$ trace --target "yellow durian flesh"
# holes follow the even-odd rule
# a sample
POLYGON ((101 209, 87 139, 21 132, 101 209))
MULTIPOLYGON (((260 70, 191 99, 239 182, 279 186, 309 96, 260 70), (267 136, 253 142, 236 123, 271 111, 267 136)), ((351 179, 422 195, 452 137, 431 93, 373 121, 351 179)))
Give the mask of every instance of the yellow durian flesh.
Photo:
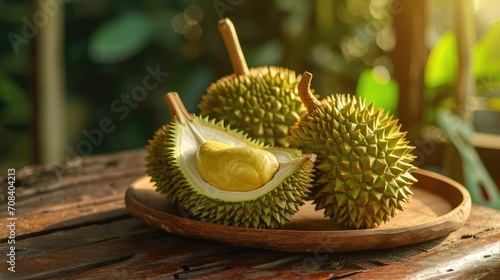
POLYGON ((196 190, 197 193, 214 199, 221 199, 225 201, 244 201, 256 199, 272 190, 286 178, 291 175, 303 164, 309 160, 310 156, 296 154, 293 149, 264 147, 257 143, 244 138, 237 134, 230 133, 226 130, 218 125, 209 122, 205 119, 194 118, 192 121, 186 122, 186 126, 179 123, 176 127, 176 135, 172 148, 180 168, 183 172, 186 179, 191 182, 191 188, 196 190), (250 149, 260 149, 272 153, 279 163, 279 167, 277 171, 268 182, 260 187, 250 191, 239 191, 225 190, 217 187, 209 183, 204 179, 199 171, 197 163, 197 155, 200 145, 207 141, 218 142, 235 148, 250 149), (198 137, 202 136, 203 140, 198 137))
POLYGON ((259 148, 247 147, 234 147, 223 143, 212 141, 206 141, 199 146, 196 157, 197 166, 202 178, 210 184, 218 189, 230 191, 238 191, 242 192, 254 190, 261 187, 271 180, 274 175, 278 171, 279 165, 278 161, 272 153, 259 148))
POLYGON ((203 221, 226 225, 259 228, 279 228, 295 214, 308 196, 311 188, 313 166, 316 156, 312 154, 303 154, 298 149, 264 147, 262 143, 251 138, 239 131, 231 129, 223 123, 197 116, 188 113, 179 97, 176 93, 167 93, 164 98, 173 116, 172 120, 155 132, 147 147, 147 172, 151 177, 151 181, 155 183, 156 190, 172 202, 177 203, 189 212, 192 218, 203 221), (279 164, 279 168, 268 182, 256 189, 245 191, 235 191, 219 189, 206 181, 202 176, 197 166, 197 154, 201 145, 210 141, 220 143, 237 149, 241 148, 249 150, 257 149, 272 153, 279 164))

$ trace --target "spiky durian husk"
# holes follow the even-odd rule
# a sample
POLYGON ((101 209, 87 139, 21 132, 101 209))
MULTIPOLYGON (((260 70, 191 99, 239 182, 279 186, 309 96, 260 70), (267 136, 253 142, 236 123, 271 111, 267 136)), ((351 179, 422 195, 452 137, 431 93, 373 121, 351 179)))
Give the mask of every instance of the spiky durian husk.
MULTIPOLYGON (((259 228, 275 228, 282 227, 286 221, 290 221, 293 214, 297 212, 299 207, 304 204, 305 200, 309 195, 312 184, 313 160, 308 160, 290 176, 268 193, 254 200, 238 202, 227 202, 220 199, 214 199, 198 193, 180 167, 175 148, 175 137, 179 123, 175 119, 157 130, 147 146, 146 166, 147 174, 151 177, 151 181, 155 183, 156 191, 162 194, 169 200, 178 204, 189 211, 193 218, 203 221, 235 226, 259 228)), ((217 122, 213 119, 203 118, 195 116, 196 119, 221 127, 224 131, 245 139, 250 143, 263 146, 260 141, 250 138, 244 133, 224 125, 223 121, 217 122)), ((298 150, 294 150, 298 156, 302 153, 298 150)))
POLYGON ((314 186, 311 198, 313 199, 317 210, 324 209, 324 214, 340 225, 351 228, 371 228, 389 220, 396 215, 397 211, 404 209, 403 204, 407 202, 412 193, 410 186, 417 180, 410 174, 415 168, 411 163, 415 157, 410 153, 414 149, 405 138, 406 132, 401 132, 396 120, 381 109, 375 111, 372 104, 366 106, 364 100, 353 96, 336 94, 325 98, 317 109, 304 115, 291 131, 290 145, 300 149, 305 153, 316 153, 317 157, 314 186))
POLYGON ((146 148, 147 153, 145 158, 146 162, 146 173, 151 177, 151 181, 155 184, 156 191, 160 193, 171 202, 176 203, 178 202, 176 188, 172 187, 175 183, 172 176, 175 172, 175 168, 172 164, 175 160, 172 153, 172 145, 176 127, 173 121, 164 125, 157 130, 155 132, 152 139, 148 141, 146 148))
POLYGON ((264 144, 275 146, 288 147, 289 130, 306 110, 298 95, 297 86, 301 76, 289 69, 273 66, 250 68, 248 75, 241 75, 233 74, 220 79, 210 85, 198 106, 202 115, 226 121, 232 127, 244 131, 254 138, 263 139, 264 144))

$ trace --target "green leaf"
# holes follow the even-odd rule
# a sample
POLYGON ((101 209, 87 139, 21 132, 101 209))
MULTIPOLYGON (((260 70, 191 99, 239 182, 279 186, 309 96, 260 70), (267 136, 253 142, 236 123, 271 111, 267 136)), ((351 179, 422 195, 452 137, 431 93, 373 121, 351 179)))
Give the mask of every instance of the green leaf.
POLYGON ((477 43, 474 48, 473 69, 474 75, 477 77, 481 77, 498 76, 500 72, 500 21, 497 21, 490 25, 487 31, 483 36, 477 43))
POLYGON ((101 25, 90 37, 89 55, 92 61, 99 63, 115 63, 123 61, 133 56, 142 50, 151 39, 154 32, 154 25, 148 18, 137 12, 130 12, 117 17, 110 20, 101 25))
POLYGON ((392 114, 397 115, 398 98, 399 99, 398 93, 399 89, 397 83, 393 80, 378 73, 378 72, 371 69, 365 69, 359 77, 356 89, 356 95, 365 98, 368 104, 374 102, 374 108, 382 108, 386 111, 388 111, 392 114))
POLYGON ((448 32, 443 35, 432 49, 429 55, 426 66, 424 76, 425 86, 432 88, 447 84, 453 84, 456 80, 457 76, 458 58, 456 37, 453 32, 448 32))

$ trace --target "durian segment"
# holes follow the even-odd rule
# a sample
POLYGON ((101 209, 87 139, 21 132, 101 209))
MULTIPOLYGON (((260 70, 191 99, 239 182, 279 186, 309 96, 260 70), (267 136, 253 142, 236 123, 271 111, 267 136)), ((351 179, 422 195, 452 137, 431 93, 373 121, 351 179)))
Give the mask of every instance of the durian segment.
POLYGON ((183 207, 189 210, 193 217, 205 221, 229 225, 263 228, 276 228, 284 225, 304 202, 310 192, 313 166, 315 155, 304 155, 298 150, 292 149, 263 147, 261 143, 251 139, 241 132, 231 129, 220 122, 188 114, 176 94, 170 93, 166 99, 174 116, 172 121, 157 130, 147 147, 147 172, 152 178, 158 192, 164 194, 168 199, 178 203, 183 207), (247 147, 257 149, 262 149, 273 154, 279 164, 279 168, 270 181, 256 189, 246 192, 222 190, 213 186, 205 181, 197 170, 196 156, 199 146, 206 141, 214 141, 234 147, 247 147))
MULTIPOLYGON (((315 101, 308 92, 303 98, 307 104, 308 111, 292 129, 290 142, 291 146, 301 149, 306 153, 317 153, 316 176, 312 196, 317 210, 324 209, 324 214, 337 223, 350 228, 370 228, 375 227, 395 216, 398 210, 404 210, 404 205, 412 194, 411 185, 417 181, 410 173, 417 168, 411 164, 415 157, 410 153, 414 149, 405 138, 406 132, 401 132, 401 127, 388 113, 384 113, 382 109, 375 110, 372 104, 366 105, 365 100, 354 96, 339 94, 327 97, 320 102, 315 101)), ((304 73, 305 89, 300 90, 305 92, 312 76, 308 73, 304 73)))
POLYGON ((301 76, 289 69, 275 66, 263 66, 249 69, 248 75, 231 74, 220 79, 210 85, 198 106, 201 114, 219 120, 224 120, 232 127, 242 130, 254 138, 263 139, 265 145, 288 147, 289 130, 306 110, 298 95, 297 86, 301 76))
POLYGON ((196 189, 196 193, 215 199, 221 199, 224 201, 229 201, 238 202, 257 199, 258 197, 266 194, 284 179, 294 173, 295 169, 299 167, 310 158, 306 156, 302 156, 296 151, 291 149, 269 148, 264 148, 252 141, 241 137, 239 133, 232 133, 228 130, 221 127, 222 123, 211 122, 206 118, 195 117, 190 123, 190 125, 183 125, 177 121, 175 129, 177 135, 171 144, 174 148, 172 151, 172 155, 182 173, 185 181, 189 181, 190 189, 196 189), (272 153, 278 160, 280 167, 270 182, 255 190, 242 193, 238 192, 221 190, 211 185, 204 180, 198 170, 196 162, 196 156, 198 148, 200 144, 196 139, 195 131, 203 136, 206 141, 216 141, 234 147, 244 147, 262 149, 272 153))
POLYGON ((243 147, 234 147, 218 142, 210 141, 206 141, 199 146, 196 156, 196 161, 198 170, 201 176, 206 182, 215 187, 222 190, 243 192, 254 190, 263 186, 271 180, 279 168, 279 163, 276 157, 272 153, 259 148, 243 147))
MULTIPOLYGON (((197 217, 201 220, 226 225, 260 228, 279 228, 283 226, 286 221, 290 221, 293 215, 298 211, 300 206, 304 204, 306 198, 310 192, 311 177, 314 155, 301 164, 294 160, 288 164, 300 165, 291 175, 280 173, 280 184, 277 179, 273 184, 278 184, 272 188, 268 188, 268 192, 252 200, 238 201, 222 201, 221 199, 205 196, 192 191, 188 196, 190 198, 184 202, 185 207, 191 210, 192 215, 197 217)), ((298 154, 293 157, 304 157, 298 154)))

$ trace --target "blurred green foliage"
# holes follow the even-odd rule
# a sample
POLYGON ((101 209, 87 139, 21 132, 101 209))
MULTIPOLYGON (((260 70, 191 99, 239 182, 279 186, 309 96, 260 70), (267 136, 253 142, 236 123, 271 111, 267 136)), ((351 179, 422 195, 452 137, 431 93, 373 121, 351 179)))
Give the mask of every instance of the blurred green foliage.
MULTIPOLYGON (((480 95, 487 95, 493 92, 500 93, 500 19, 490 25, 486 32, 475 45, 474 50, 473 71, 477 81, 477 93, 480 95)), ((500 111, 500 107, 492 107, 497 110, 500 111)))
MULTIPOLYGON (((397 85, 391 78, 393 69, 389 53, 395 46, 392 11, 401 8, 389 0, 341 0, 335 1, 279 0, 270 1, 184 0, 163 1, 159 0, 136 1, 128 0, 75 0, 64 3, 65 23, 65 51, 68 146, 61 149, 74 149, 85 136, 82 132, 98 128, 102 119, 109 118, 117 128, 105 135, 101 143, 91 149, 93 154, 143 147, 156 129, 170 119, 161 97, 166 91, 178 91, 190 111, 197 112, 197 104, 211 82, 232 72, 230 61, 217 29, 217 21, 223 17, 230 17, 237 30, 249 67, 264 65, 278 65, 290 68, 300 73, 307 70, 315 75, 313 86, 320 95, 325 96, 334 93, 356 93, 397 115, 397 85), (163 82, 147 92, 147 97, 129 108, 129 115, 118 114, 112 104, 124 103, 124 96, 130 96, 134 88, 143 84, 143 79, 149 73, 147 67, 169 73, 163 82)), ((31 61, 33 40, 29 38, 15 48, 7 38, 0 43, 0 152, 0 168, 17 167, 34 162, 33 109, 33 71, 31 61)), ((23 27, 30 14, 39 5, 37 1, 17 0, 0 0, 0 30, 5 39, 10 34, 23 34, 23 27)), ((450 49, 451 41, 438 43, 436 53, 442 47, 441 54, 429 62, 430 81, 429 104, 435 104, 438 99, 436 91, 446 92, 451 81, 449 67, 453 59, 450 49)), ((498 26, 478 46, 478 60, 487 61, 499 53, 489 45, 498 44, 498 26)), ((487 69, 477 66, 475 70, 482 85, 492 86, 499 82, 497 68, 487 69)))
POLYGON ((154 24, 144 15, 135 11, 131 11, 117 16, 101 25, 98 29, 91 34, 88 53, 91 60, 98 63, 118 63, 126 60, 134 56, 144 48, 151 41, 154 30, 154 24))
POLYGON ((29 163, 32 147, 29 136, 30 110, 28 90, 29 90, 29 80, 27 64, 29 60, 29 48, 24 44, 17 53, 14 53, 13 47, 8 39, 7 34, 14 30, 19 32, 22 23, 21 19, 22 15, 26 14, 26 3, 19 3, 0 1, 0 34, 2 34, 4 39, 0 41, 0 166, 4 171, 7 168, 17 167, 29 163))
POLYGON ((384 69, 386 68, 374 67, 376 68, 364 70, 359 77, 356 91, 356 95, 366 99, 367 103, 371 103, 373 102, 376 108, 382 108, 386 111, 390 112, 393 116, 397 117, 397 108, 399 99, 398 88, 398 84, 390 78, 389 74, 384 69))
MULTIPOLYGON (((68 147, 61 147, 75 151, 79 141, 85 138, 83 130, 90 131, 98 126, 103 117, 111 119, 116 128, 113 132, 105 135, 103 141, 91 150, 93 154, 143 147, 156 129, 170 118, 160 96, 168 91, 179 91, 190 112, 197 112, 196 106, 207 87, 218 78, 232 73, 231 64, 217 29, 217 21, 222 17, 229 17, 234 22, 249 66, 278 65, 293 69, 300 73, 307 70, 316 73, 314 86, 324 95, 336 92, 355 92, 358 75, 366 68, 389 62, 384 56, 384 50, 378 46, 377 41, 385 43, 376 33, 390 28, 389 1, 380 1, 376 4, 365 1, 307 1, 303 0, 247 1, 195 1, 183 0, 169 1, 151 0, 145 1, 79 0, 69 1, 64 5, 65 21, 66 100, 67 104, 68 147), (148 67, 170 73, 165 81, 147 93, 147 98, 137 104, 124 119, 111 107, 117 102, 124 102, 124 96, 130 95, 135 86, 142 85, 148 67)), ((30 53, 34 44, 30 37, 26 42, 18 44, 18 51, 14 52, 13 45, 7 40, 2 41, 0 49, 0 61, 3 71, 0 77, 2 85, 0 107, 2 138, 2 167, 22 166, 33 162, 33 112, 35 104, 29 102, 33 89, 30 53), (12 144, 20 147, 12 150, 12 144)), ((38 2, 6 0, 0 2, 2 34, 23 34, 23 18, 30 21, 30 12, 37 8, 38 2)))
MULTIPOLYGON (((454 103, 454 95, 457 79, 458 59, 456 34, 452 31, 448 31, 441 36, 430 52, 426 66, 425 73, 425 82, 426 90, 424 96, 426 106, 424 114, 426 123, 435 123, 437 110, 443 107, 451 109, 454 103)), ((492 23, 474 45, 472 51, 472 68, 476 84, 474 96, 489 98, 486 109, 500 111, 500 108, 495 101, 500 97, 500 51, 500 20, 492 23)), ((474 110, 479 108, 468 108, 474 110)), ((473 104, 471 100, 468 104, 473 104)))

